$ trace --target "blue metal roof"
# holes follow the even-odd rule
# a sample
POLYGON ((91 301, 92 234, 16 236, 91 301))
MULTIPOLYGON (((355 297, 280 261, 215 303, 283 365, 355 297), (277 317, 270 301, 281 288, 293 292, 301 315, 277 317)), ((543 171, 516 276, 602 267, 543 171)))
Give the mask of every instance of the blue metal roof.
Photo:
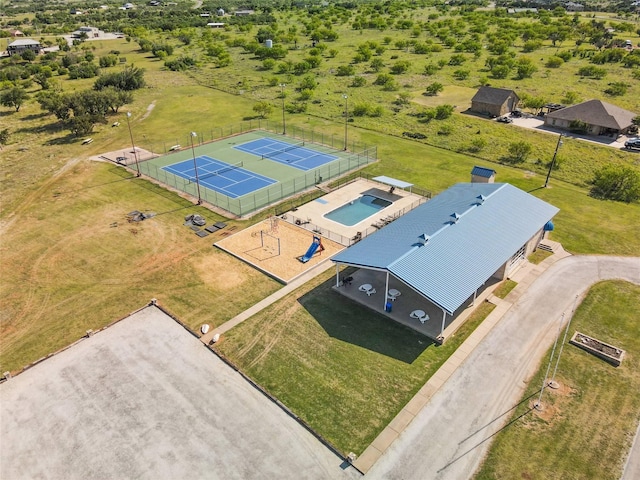
POLYGON ((489 178, 496 173, 495 170, 483 167, 478 166, 474 166, 471 173, 473 175, 489 178))
POLYGON ((557 213, 559 209, 509 184, 462 183, 454 186, 332 258, 334 262, 387 270, 402 281, 451 314, 456 310, 557 213))

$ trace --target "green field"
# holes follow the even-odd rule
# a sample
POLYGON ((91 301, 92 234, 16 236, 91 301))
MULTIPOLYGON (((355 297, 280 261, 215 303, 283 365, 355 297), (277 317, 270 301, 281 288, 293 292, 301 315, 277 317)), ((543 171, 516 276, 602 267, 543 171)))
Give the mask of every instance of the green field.
MULTIPOLYGON (((601 166, 612 163, 639 168, 639 155, 568 138, 559 153, 560 168, 552 173, 550 188, 541 188, 558 136, 502 124, 464 113, 479 85, 485 82, 558 103, 571 91, 580 101, 595 97, 640 113, 640 83, 634 75, 639 69, 609 62, 605 79, 584 78, 576 73, 600 50, 588 41, 592 21, 634 26, 615 35, 639 43, 638 19, 610 14, 597 20, 586 14, 577 17, 586 27, 574 26, 571 36, 554 47, 547 34, 534 52, 525 52, 525 37, 542 35, 537 29, 572 25, 574 16, 517 16, 478 14, 455 7, 416 8, 391 4, 350 9, 332 5, 323 12, 276 11, 275 41, 287 47, 287 56, 270 67, 245 47, 266 25, 231 26, 220 32, 178 25, 173 31, 134 23, 157 19, 148 13, 131 20, 114 19, 99 25, 128 32, 128 39, 88 42, 72 47, 71 53, 93 53, 96 59, 114 50, 131 65, 145 69, 146 87, 135 92, 133 101, 95 125, 88 146, 40 108, 34 97, 42 90, 37 83, 23 82, 31 98, 19 109, 0 107, 1 123, 11 134, 0 155, 0 225, 3 274, 0 278, 0 371, 15 371, 77 340, 88 329, 98 329, 146 304, 153 297, 195 332, 203 322, 216 327, 280 288, 276 282, 210 245, 217 237, 198 238, 182 222, 190 212, 240 228, 274 213, 275 205, 249 220, 232 219, 195 204, 193 196, 180 196, 112 164, 87 160, 92 156, 131 146, 125 113, 131 111, 131 131, 136 145, 161 154, 177 143, 188 147, 192 130, 200 141, 227 136, 233 126, 266 122, 281 127, 281 82, 284 86, 287 130, 321 135, 325 144, 341 145, 347 124, 348 142, 377 146, 378 161, 364 168, 366 174, 393 176, 437 194, 455 183, 468 181, 474 164, 496 169, 498 182, 508 182, 560 208, 551 237, 573 254, 639 255, 640 249, 640 205, 599 200, 589 196, 590 180, 601 166), (539 69, 531 78, 493 78, 485 63, 495 55, 483 47, 479 55, 457 50, 446 32, 454 32, 458 42, 479 38, 486 44, 516 28, 527 27, 512 38, 507 55, 530 57, 539 69), (137 44, 142 40, 171 43, 175 49, 167 61, 189 56, 197 62, 184 72, 170 71, 162 60, 137 44), (504 163, 511 142, 527 141, 534 149, 522 164, 504 163), (393 90, 374 83, 398 61, 410 61, 409 71, 393 75, 393 90), (455 105, 455 112, 448 119, 423 121, 423 110, 445 104, 455 105), (338 32, 337 38, 314 50, 309 37, 322 28, 338 32), (385 47, 365 62, 353 58, 367 41, 385 47), (134 209, 158 214, 142 223, 127 223, 126 214, 134 209), (544 67, 549 57, 566 50, 573 56, 558 68, 544 67), (612 81, 628 83, 626 95, 611 97, 603 92, 612 81), (298 75, 293 67, 308 57, 320 57, 320 65, 298 75), (227 52, 232 64, 221 67, 210 53, 214 46, 227 52), (438 96, 424 96, 427 85, 439 81, 446 87, 438 96), (265 121, 252 108, 261 101, 273 107, 265 121), (441 46, 421 55, 415 52, 417 41, 441 46), (463 65, 448 64, 457 52, 465 56, 463 65), (465 80, 455 79, 455 71, 462 68, 471 72, 465 80), (338 67, 352 65, 355 72, 337 76, 338 67), (426 135, 421 141, 405 138, 404 131, 426 135), (424 74, 426 65, 445 63, 432 74, 424 74), (379 58, 383 64, 379 72, 373 71, 372 60, 379 58), (353 86, 356 77, 364 78, 364 86, 353 86), (280 73, 281 63, 293 65, 280 73)), ((329 273, 314 280, 224 335, 219 350, 342 452, 361 452, 488 312, 486 303, 451 341, 437 349, 423 337, 331 294, 329 273)), ((528 417, 499 440, 479 478, 533 478, 542 460, 566 473, 572 464, 597 465, 593 470, 581 470, 580 478, 607 478, 596 458, 599 450, 611 452, 612 472, 633 431, 631 421, 637 413, 637 325, 631 321, 640 301, 636 288, 616 283, 596 287, 577 313, 574 327, 628 349, 629 361, 615 370, 581 352, 565 348, 559 379, 574 392, 557 400, 560 415, 548 421, 528 417), (612 418, 598 408, 618 402, 620 417, 612 418), (564 424, 569 412, 576 412, 577 424, 564 424), (614 439, 607 421, 619 427, 614 439)), ((95 79, 72 79, 54 73, 57 88, 69 93, 91 88, 95 79)), ((183 22, 190 9, 182 2, 170 18, 183 22)), ((2 60, 0 73, 29 63, 2 60)), ((29 14, 13 26, 34 31, 29 14)), ((46 39, 60 24, 40 24, 46 39)), ((117 73, 121 65, 102 69, 117 73)), ((532 392, 540 383, 537 377, 531 383, 532 392)), ((0 91, 10 87, 3 78, 0 91)))

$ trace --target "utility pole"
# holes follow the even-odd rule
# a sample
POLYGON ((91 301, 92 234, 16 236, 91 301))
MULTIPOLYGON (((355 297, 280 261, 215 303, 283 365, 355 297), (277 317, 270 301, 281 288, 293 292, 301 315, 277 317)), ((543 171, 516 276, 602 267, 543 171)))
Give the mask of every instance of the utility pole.
POLYGON ((287 85, 283 83, 278 84, 281 88, 282 109, 282 113, 283 131, 283 135, 286 135, 285 111, 285 98, 284 89, 287 85))
POLYGON ((550 164, 547 176, 545 182, 544 187, 547 188, 552 170, 555 164, 557 154, 560 147, 563 144, 562 139, 563 135, 562 132, 559 136, 552 160, 550 164))
POLYGON ((197 205, 201 205, 202 202, 200 192, 199 181, 195 151, 194 147, 193 138, 197 136, 197 132, 191 132, 191 143, 193 159, 195 174, 197 192, 198 202, 197 200, 197 205))
POLYGON ((344 94, 341 96, 344 98, 345 102, 345 121, 344 142, 344 149, 346 152, 348 145, 348 136, 347 138, 348 130, 348 95, 344 94))
POLYGON ((137 177, 141 176, 138 159, 137 152, 134 142, 130 123, 131 112, 127 112, 127 115, 126 113, 128 127, 133 150, 137 173, 137 177))

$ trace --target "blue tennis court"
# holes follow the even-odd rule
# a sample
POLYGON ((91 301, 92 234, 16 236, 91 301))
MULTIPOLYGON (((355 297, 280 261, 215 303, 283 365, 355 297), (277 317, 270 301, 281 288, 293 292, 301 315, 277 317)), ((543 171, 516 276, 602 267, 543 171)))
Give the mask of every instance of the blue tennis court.
POLYGON ((317 151, 309 148, 305 148, 304 143, 298 144, 293 144, 275 139, 265 138, 259 139, 235 146, 233 148, 261 157, 265 160, 269 160, 284 164, 305 171, 311 170, 338 159, 338 157, 317 151))
MULTIPOLYGON (((242 168, 242 162, 235 164, 230 164, 205 156, 198 156, 195 160, 197 167, 199 185, 218 192, 232 198, 238 198, 278 182, 276 180, 251 172, 242 168)), ((194 160, 192 159, 161 167, 166 171, 187 180, 189 184, 196 182, 196 172, 194 168, 194 160)))

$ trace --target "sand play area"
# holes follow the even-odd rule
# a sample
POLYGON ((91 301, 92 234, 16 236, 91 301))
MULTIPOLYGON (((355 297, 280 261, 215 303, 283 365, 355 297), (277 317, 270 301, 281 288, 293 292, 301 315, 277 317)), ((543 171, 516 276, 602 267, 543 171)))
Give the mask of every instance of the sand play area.
POLYGON ((308 270, 325 261, 346 247, 325 238, 321 238, 323 251, 318 250, 307 263, 300 262, 298 258, 304 256, 313 241, 314 233, 286 222, 276 217, 272 217, 216 242, 214 245, 239 258, 281 281, 287 283, 308 270))

